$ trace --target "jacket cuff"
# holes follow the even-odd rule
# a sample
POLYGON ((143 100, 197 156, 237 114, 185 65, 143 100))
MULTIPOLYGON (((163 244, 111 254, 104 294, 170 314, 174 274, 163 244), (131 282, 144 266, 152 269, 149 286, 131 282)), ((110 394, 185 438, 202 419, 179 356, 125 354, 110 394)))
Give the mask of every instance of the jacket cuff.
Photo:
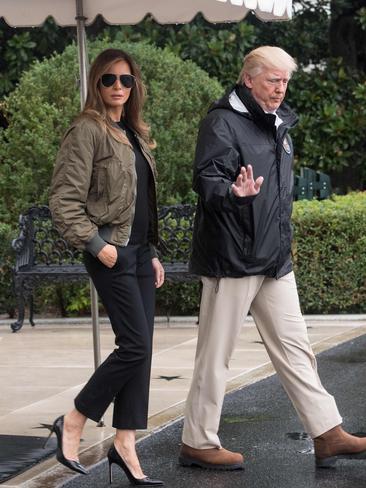
POLYGON ((257 195, 248 196, 240 197, 236 196, 232 191, 232 189, 230 186, 229 191, 229 199, 233 204, 241 206, 246 205, 247 205, 253 202, 257 195))
POLYGON ((153 258, 157 258, 158 256, 155 246, 153 244, 149 243, 151 254, 151 256, 152 260, 153 258))
POLYGON ((93 237, 86 245, 85 247, 87 251, 91 253, 94 257, 97 257, 98 253, 102 250, 101 249, 107 245, 107 242, 102 239, 98 233, 93 236, 93 237))

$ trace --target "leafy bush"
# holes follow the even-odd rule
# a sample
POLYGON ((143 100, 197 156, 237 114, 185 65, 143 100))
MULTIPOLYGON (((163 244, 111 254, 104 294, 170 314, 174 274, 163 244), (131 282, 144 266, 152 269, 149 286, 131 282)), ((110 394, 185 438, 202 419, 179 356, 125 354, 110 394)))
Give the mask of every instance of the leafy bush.
MULTIPOLYGON (((315 200, 311 201, 306 200, 295 202, 293 217, 294 231, 293 254, 294 268, 303 312, 308 314, 347 313, 366 313, 366 192, 352 193, 345 196, 336 196, 332 199, 319 201, 315 200)), ((158 311, 169 314, 196 314, 199 308, 200 292, 198 284, 166 284, 158 292, 158 311)))
POLYGON ((293 249, 295 270, 302 307, 306 313, 366 313, 366 192, 348 194, 344 196, 335 196, 332 200, 314 201, 303 201, 295 202, 293 220, 295 232, 293 249))
POLYGON ((161 288, 157 290, 156 301, 156 315, 167 316, 192 315, 196 316, 199 312, 199 308, 201 291, 200 281, 188 283, 174 283, 166 281, 161 288))
POLYGON ((43 25, 36 28, 13 28, 8 26, 3 19, 0 19, 0 68, 1 72, 0 81, 0 99, 14 89, 23 71, 29 68, 29 65, 36 59, 41 59, 45 56, 50 55, 55 51, 60 52, 75 38, 75 27, 62 28, 56 25, 52 18, 48 18, 43 25))
POLYGON ((257 39, 254 28, 248 21, 235 23, 224 23, 212 24, 205 20, 202 15, 198 15, 193 21, 187 24, 169 25, 159 25, 151 18, 147 18, 136 26, 107 26, 104 31, 109 33, 113 39, 124 41, 149 41, 161 48, 166 48, 177 55, 182 59, 193 61, 213 77, 217 78, 225 87, 233 84, 240 72, 244 55, 257 44, 257 39))
POLYGON ((14 264, 14 254, 11 247, 11 241, 16 236, 10 225, 0 223, 0 313, 6 313, 13 318, 15 309, 15 303, 12 282, 12 267, 14 264))
MULTIPOLYGON (((294 227, 293 255, 294 267, 303 312, 308 314, 349 313, 366 313, 366 192, 359 192, 320 201, 303 200, 294 203, 293 221, 294 227)), ((200 290, 198 284, 166 284, 158 292, 158 311, 169 314, 196 314, 199 308, 200 290)))
POLYGON ((287 100, 299 115, 300 119, 298 126, 291 133, 294 140, 298 167, 305 166, 330 174, 333 186, 339 188, 343 194, 350 189, 363 189, 366 185, 366 148, 364 130, 366 123, 366 87, 363 76, 349 70, 345 70, 339 61, 328 62, 327 67, 323 68, 317 67, 308 72, 303 70, 296 73, 290 84, 287 100))
MULTIPOLYGON (((17 89, 9 96, 6 102, 9 125, 0 135, 0 220, 13 223, 21 212, 32 204, 46 203, 50 178, 59 142, 65 129, 78 112, 80 106, 77 82, 78 75, 77 54, 75 46, 69 46, 64 52, 42 62, 35 62, 29 71, 24 74, 17 89)), ((125 44, 114 42, 113 47, 125 49, 135 57, 142 68, 143 77, 148 89, 148 97, 145 114, 152 127, 152 133, 158 144, 155 152, 161 184, 159 189, 160 203, 189 198, 191 182, 191 168, 198 124, 210 102, 218 96, 222 90, 218 82, 210 79, 207 74, 190 61, 184 62, 170 52, 158 49, 146 44, 125 44)), ((90 43, 90 56, 93 60, 99 52, 112 45, 109 40, 90 43)))

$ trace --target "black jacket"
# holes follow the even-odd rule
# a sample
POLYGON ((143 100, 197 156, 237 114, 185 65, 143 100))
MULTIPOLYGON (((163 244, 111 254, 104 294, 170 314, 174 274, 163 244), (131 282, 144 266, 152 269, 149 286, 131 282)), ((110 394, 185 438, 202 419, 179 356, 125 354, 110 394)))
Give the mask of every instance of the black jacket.
POLYGON ((192 250, 190 265, 191 272, 202 276, 217 277, 240 277, 254 275, 262 275, 279 278, 292 270, 291 255, 291 243, 292 233, 290 219, 292 210, 293 192, 293 145, 286 131, 297 123, 298 118, 284 102, 276 112, 283 122, 276 130, 275 124, 276 116, 264 112, 251 95, 249 90, 241 86, 235 86, 235 92, 248 111, 243 112, 233 109, 229 101, 230 90, 223 98, 213 104, 201 125, 198 137, 194 170, 193 188, 198 194, 197 210, 194 226, 192 250), (238 198, 232 193, 231 186, 238 176, 241 166, 253 165, 254 177, 263 176, 264 180, 258 196, 238 198))

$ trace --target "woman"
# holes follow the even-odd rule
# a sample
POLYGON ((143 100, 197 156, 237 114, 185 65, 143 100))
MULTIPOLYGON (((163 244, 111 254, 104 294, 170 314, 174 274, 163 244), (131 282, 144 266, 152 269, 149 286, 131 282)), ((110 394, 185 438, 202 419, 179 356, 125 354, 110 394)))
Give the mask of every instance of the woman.
POLYGON ((80 473, 88 474, 78 460, 78 445, 87 417, 98 422, 110 403, 114 400, 113 426, 117 429, 114 442, 108 454, 110 473, 113 462, 120 466, 134 485, 162 485, 162 481, 149 479, 143 474, 135 449, 135 429, 146 429, 147 420, 155 296, 155 287, 160 287, 164 281, 164 271, 156 255, 154 246, 157 242, 156 172, 155 163, 150 151, 155 146, 149 135, 149 128, 144 122, 141 115, 145 92, 138 66, 126 52, 115 49, 107 49, 98 55, 90 69, 87 100, 83 111, 66 133, 57 156, 50 192, 50 206, 55 225, 68 242, 84 251, 84 262, 107 312, 115 335, 116 348, 95 372, 75 399, 75 409, 56 420, 51 431, 56 433, 58 442, 57 459, 63 464, 80 473))

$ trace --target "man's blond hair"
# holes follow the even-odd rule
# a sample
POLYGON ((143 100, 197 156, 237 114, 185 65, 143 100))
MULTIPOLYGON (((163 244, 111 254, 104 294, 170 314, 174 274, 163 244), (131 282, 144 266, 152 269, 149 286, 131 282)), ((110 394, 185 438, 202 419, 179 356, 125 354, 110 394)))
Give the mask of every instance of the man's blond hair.
POLYGON ((279 47, 271 46, 262 46, 255 49, 250 52, 244 57, 242 69, 239 76, 238 83, 244 84, 244 74, 254 77, 261 73, 264 69, 274 69, 288 71, 290 78, 292 74, 297 68, 297 65, 294 59, 285 51, 279 47))

